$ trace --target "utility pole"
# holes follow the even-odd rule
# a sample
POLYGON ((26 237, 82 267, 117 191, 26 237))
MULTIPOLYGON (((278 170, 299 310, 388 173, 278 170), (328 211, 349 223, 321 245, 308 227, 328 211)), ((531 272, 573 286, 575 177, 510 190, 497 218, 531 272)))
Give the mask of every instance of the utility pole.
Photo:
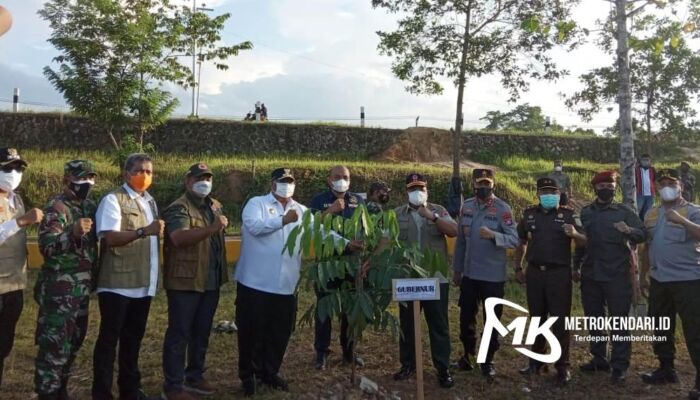
MULTIPOLYGON (((199 79, 196 78, 196 66, 197 62, 196 49, 196 42, 197 38, 194 31, 195 27, 194 22, 195 13, 198 11, 214 11, 210 8, 206 8, 206 4, 202 3, 201 7, 196 7, 196 0, 192 0, 192 27, 192 80, 193 84, 192 89, 192 109, 191 116, 196 117, 198 116, 198 94, 199 90, 195 87, 199 87, 199 79)), ((201 76, 201 64, 200 66, 200 78, 201 76)))

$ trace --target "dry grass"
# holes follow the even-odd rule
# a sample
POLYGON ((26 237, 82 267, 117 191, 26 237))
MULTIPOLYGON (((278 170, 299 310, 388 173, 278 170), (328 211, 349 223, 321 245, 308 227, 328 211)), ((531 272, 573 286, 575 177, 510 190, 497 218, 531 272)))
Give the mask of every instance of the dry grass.
MULTIPOLYGON (((572 385, 564 389, 555 388, 552 383, 553 375, 544 375, 527 382, 516 371, 527 362, 507 342, 496 356, 496 365, 499 374, 495 383, 488 385, 478 373, 455 372, 456 386, 448 391, 437 386, 430 360, 426 335, 424 358, 426 365, 426 399, 469 399, 538 398, 560 399, 651 399, 684 397, 692 386, 694 374, 685 346, 679 336, 677 365, 683 383, 659 388, 644 385, 637 375, 657 365, 649 343, 634 343, 632 362, 627 384, 620 389, 608 383, 607 374, 583 375, 577 371, 576 366, 588 360, 587 344, 573 342, 571 358, 573 377, 572 385)), ((258 398, 265 399, 300 398, 304 399, 327 398, 334 394, 340 399, 366 398, 361 392, 349 384, 350 368, 341 364, 336 323, 329 370, 320 373, 313 369, 313 329, 309 327, 298 327, 292 338, 281 374, 290 381, 291 393, 262 392, 258 398)), ((33 342, 37 308, 29 289, 25 293, 25 308, 18 326, 14 350, 7 360, 4 383, 0 396, 4 400, 22 400, 34 398, 33 389, 34 357, 37 352, 33 342)), ((377 382, 383 393, 396 394, 403 399, 414 398, 414 381, 395 383, 390 375, 398 369, 398 344, 388 333, 369 332, 358 348, 368 365, 359 372, 377 382)), ((161 357, 162 342, 167 322, 167 307, 164 293, 160 290, 153 302, 140 359, 143 386, 150 395, 161 393, 162 378, 161 357)), ((220 390, 210 399, 232 399, 241 397, 240 385, 237 375, 236 335, 212 333, 206 375, 220 390)), ((70 392, 78 400, 89 399, 92 371, 91 359, 99 322, 96 298, 91 304, 89 334, 78 356, 70 386, 70 392)), ((453 287, 450 294, 450 324, 454 359, 460 355, 457 297, 459 292, 453 287)), ((232 320, 234 312, 234 285, 228 284, 223 288, 220 305, 214 320, 232 320)), ((506 298, 525 305, 523 288, 510 281, 507 285, 506 298)), ((299 313, 303 312, 314 298, 313 293, 303 290, 300 295, 299 313)), ((574 314, 581 315, 579 292, 576 288, 574 296, 574 314)), ((516 315, 511 312, 506 312, 506 322, 516 315)), ((35 274, 32 270, 29 281, 34 282, 35 274)))

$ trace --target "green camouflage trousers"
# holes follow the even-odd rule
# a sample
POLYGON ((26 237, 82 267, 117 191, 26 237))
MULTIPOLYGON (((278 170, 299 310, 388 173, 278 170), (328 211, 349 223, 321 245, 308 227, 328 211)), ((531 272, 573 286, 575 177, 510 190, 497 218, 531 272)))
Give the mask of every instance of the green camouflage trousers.
POLYGON ((89 301, 89 285, 83 284, 83 276, 70 275, 66 274, 57 279, 43 279, 40 275, 34 290, 35 299, 39 306, 35 343, 39 347, 35 363, 35 391, 39 394, 51 394, 65 391, 71 367, 87 333, 89 301))

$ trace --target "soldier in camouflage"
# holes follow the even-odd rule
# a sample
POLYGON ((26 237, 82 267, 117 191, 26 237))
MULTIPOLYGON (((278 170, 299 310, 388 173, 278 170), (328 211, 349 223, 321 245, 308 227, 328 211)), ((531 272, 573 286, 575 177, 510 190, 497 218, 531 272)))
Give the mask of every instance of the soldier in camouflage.
POLYGON ((386 206, 389 201, 389 195, 391 191, 389 187, 385 182, 379 181, 374 181, 370 186, 367 194, 367 198, 366 205, 369 213, 373 214, 377 214, 383 211, 384 206, 386 206))
POLYGON ((93 223, 97 207, 94 201, 86 199, 95 182, 95 173, 92 164, 83 160, 74 160, 65 164, 64 191, 49 201, 44 211, 45 215, 39 229, 39 246, 44 259, 44 264, 35 285, 34 295, 39 307, 35 340, 39 348, 35 363, 35 390, 40 399, 68 399, 67 384, 72 364, 87 332, 89 297, 92 285, 91 275, 97 259, 97 242, 93 223))

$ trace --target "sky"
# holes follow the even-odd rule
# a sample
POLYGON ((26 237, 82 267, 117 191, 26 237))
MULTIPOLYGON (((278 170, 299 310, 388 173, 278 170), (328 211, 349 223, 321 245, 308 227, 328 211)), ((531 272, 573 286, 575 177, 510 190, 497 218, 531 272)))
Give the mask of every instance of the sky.
MULTIPOLYGON (((405 91, 405 84, 391 75, 391 58, 379 55, 377 31, 395 28, 397 17, 379 9, 372 9, 370 0, 206 0, 196 4, 215 9, 211 14, 232 13, 222 36, 224 44, 234 44, 249 39, 255 48, 230 59, 228 71, 220 71, 205 63, 201 73, 199 116, 204 117, 242 119, 258 100, 266 104, 271 119, 302 121, 336 121, 349 124, 359 124, 360 107, 365 107, 366 125, 394 128, 414 127, 416 117, 420 117, 419 125, 446 128, 453 126, 456 107, 456 90, 448 81, 444 93, 438 96, 414 95, 405 91)), ((590 122, 584 122, 564 105, 561 93, 572 93, 579 89, 578 76, 593 68, 610 64, 611 59, 592 44, 587 44, 569 53, 559 49, 553 53, 560 66, 570 71, 570 75, 554 82, 533 81, 529 92, 523 94, 516 104, 508 103, 508 93, 500 85, 498 77, 488 76, 470 79, 466 85, 464 115, 466 128, 482 128, 486 122, 478 120, 491 110, 507 111, 524 102, 542 107, 544 113, 566 127, 574 125, 601 131, 616 122, 617 106, 610 112, 605 110, 590 122)), ((42 6, 43 0, 0 0, 13 15, 13 28, 0 39, 0 109, 8 109, 15 86, 20 88, 20 100, 31 104, 23 107, 38 111, 62 109, 66 103, 45 78, 42 71, 58 53, 46 40, 50 33, 48 26, 36 13, 42 6)), ((609 4, 601 0, 584 0, 574 11, 575 19, 585 27, 593 28, 596 18, 604 18, 609 10, 609 4)), ((181 100, 176 115, 188 116, 191 109, 191 96, 183 89, 173 86, 169 89, 181 100)))

